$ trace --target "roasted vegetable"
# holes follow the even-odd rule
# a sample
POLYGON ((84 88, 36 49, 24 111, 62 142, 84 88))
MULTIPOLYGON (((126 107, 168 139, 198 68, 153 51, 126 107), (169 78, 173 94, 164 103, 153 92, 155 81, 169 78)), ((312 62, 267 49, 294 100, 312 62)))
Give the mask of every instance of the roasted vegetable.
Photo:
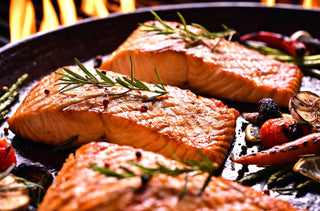
POLYGON ((278 105, 273 99, 269 98, 264 98, 259 101, 259 113, 257 121, 257 124, 261 126, 264 122, 270 119, 283 117, 282 116, 282 115, 278 106, 278 105))
POLYGON ((287 163, 298 160, 301 155, 312 154, 320 154, 320 133, 313 133, 298 139, 281 145, 277 145, 269 149, 245 156, 237 159, 233 159, 234 162, 247 165, 251 164, 258 165, 273 165, 287 163))
POLYGON ((292 40, 288 37, 281 34, 271 32, 261 31, 259 32, 255 32, 244 35, 240 38, 240 42, 244 42, 252 40, 252 41, 256 41, 263 42, 269 46, 283 51, 295 57, 301 57, 305 55, 306 51, 306 46, 301 42, 297 40, 292 40))
POLYGON ((15 164, 16 166, 17 161, 15 153, 12 146, 3 138, 0 138, 0 171, 3 171, 7 169, 13 164, 15 164))
POLYGON ((9 174, 0 180, 0 210, 11 211, 23 210, 27 210, 28 207, 30 202, 30 199, 27 193, 27 189, 22 187, 26 186, 21 182, 17 182, 15 176, 11 174, 9 174))
POLYGON ((289 106, 290 112, 294 118, 300 121, 304 121, 310 124, 316 132, 320 132, 320 112, 319 114, 320 106, 320 97, 314 93, 313 93, 309 91, 299 91, 301 92, 296 92, 290 100, 289 102, 289 106))
POLYGON ((265 122, 261 127, 260 129, 260 133, 261 141, 264 147, 269 148, 274 146, 283 144, 287 142, 295 140, 301 137, 310 133, 311 133, 311 129, 310 129, 309 125, 301 123, 294 119, 286 118, 278 118, 274 119, 270 119, 265 122))
POLYGON ((312 37, 311 34, 306 31, 302 30, 301 30, 292 34, 290 37, 291 40, 296 40, 301 42, 304 43, 307 49, 309 54, 313 55, 315 54, 319 54, 320 52, 320 40, 317 39, 312 37))

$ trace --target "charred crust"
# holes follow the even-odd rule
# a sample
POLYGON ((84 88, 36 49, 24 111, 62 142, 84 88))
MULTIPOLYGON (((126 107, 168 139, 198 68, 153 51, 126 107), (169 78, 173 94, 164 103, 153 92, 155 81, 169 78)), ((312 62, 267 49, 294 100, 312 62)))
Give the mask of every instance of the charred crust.
POLYGON ((277 151, 275 150, 271 150, 269 153, 270 155, 275 154, 276 154, 277 151))
POLYGON ((288 151, 292 150, 296 150, 300 148, 299 147, 298 145, 292 145, 294 146, 289 146, 288 149, 288 151))
POLYGON ((319 143, 319 139, 317 138, 313 139, 311 142, 314 144, 318 144, 319 143))
POLYGON ((308 141, 306 140, 302 142, 302 144, 305 148, 308 144, 308 141))

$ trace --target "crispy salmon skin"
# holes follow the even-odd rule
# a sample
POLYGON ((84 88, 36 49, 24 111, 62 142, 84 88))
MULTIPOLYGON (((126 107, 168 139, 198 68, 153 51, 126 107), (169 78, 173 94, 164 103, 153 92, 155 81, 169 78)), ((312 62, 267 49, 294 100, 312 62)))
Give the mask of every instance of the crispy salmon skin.
POLYGON ((197 195, 202 187, 208 174, 198 175, 189 175, 186 190, 182 197, 178 198, 185 185, 185 174, 181 174, 177 176, 169 176, 165 174, 157 174, 153 176, 146 182, 142 186, 142 180, 139 176, 121 179, 105 175, 89 167, 93 164, 102 167, 106 167, 123 175, 124 171, 121 167, 125 167, 133 172, 137 175, 142 175, 142 172, 128 161, 132 161, 149 168, 155 168, 157 162, 169 168, 171 167, 184 168, 181 164, 157 154, 126 146, 121 146, 103 142, 93 142, 83 146, 76 151, 75 155, 71 154, 64 164, 50 188, 48 190, 42 202, 39 207, 38 211, 66 210, 70 211, 75 210, 89 211, 100 210, 129 210, 133 211, 140 210, 215 210, 219 211, 238 210, 246 210, 258 211, 265 210, 283 211, 298 210, 288 203, 271 197, 256 191, 248 187, 240 185, 232 181, 226 180, 220 177, 213 177, 201 196, 197 195), (138 151, 142 157, 137 156, 138 151))
MULTIPOLYGON (((218 98, 245 102, 258 103, 261 98, 272 98, 281 106, 288 106, 289 98, 299 89, 303 75, 300 69, 296 66, 292 64, 280 62, 269 58, 253 50, 248 49, 237 43, 218 38, 212 39, 206 39, 194 46, 186 47, 186 41, 182 39, 177 39, 177 35, 160 35, 155 32, 145 32, 146 26, 139 26, 127 39, 123 44, 118 47, 102 64, 101 69, 109 70, 124 74, 129 74, 130 66, 130 62, 129 58, 131 55, 136 75, 139 79, 149 82, 155 82, 156 78, 153 74, 152 70, 156 67, 162 77, 163 83, 189 89, 195 93, 218 98)), ((172 22, 164 22, 173 28, 184 28, 180 23, 172 22)), ((147 25, 155 25, 161 28, 163 26, 156 21, 151 21, 144 23, 147 25)), ((199 33, 202 31, 192 26, 188 26, 189 30, 195 33, 199 33)))
MULTIPOLYGON (((31 90, 15 113, 8 121, 10 128, 17 134, 26 139, 48 144, 58 145, 72 137, 79 136, 73 144, 83 144, 88 142, 105 140, 122 145, 129 145, 164 154, 170 156, 170 149, 181 159, 196 159, 200 158, 196 151, 200 150, 209 158, 220 165, 223 161, 235 131, 236 120, 239 112, 224 105, 221 101, 197 96, 190 91, 170 86, 166 87, 168 94, 146 102, 144 100, 151 97, 154 93, 143 91, 134 91, 118 96, 111 96, 111 94, 124 92, 126 89, 117 86, 106 88, 90 85, 85 85, 72 90, 61 93, 56 85, 61 77, 53 73, 45 77, 31 90)), ((106 72, 111 77, 118 77, 123 76, 112 72, 106 72)), ((80 74, 79 67, 71 66, 71 70, 80 74)), ((65 71, 61 69, 57 71, 65 71)))

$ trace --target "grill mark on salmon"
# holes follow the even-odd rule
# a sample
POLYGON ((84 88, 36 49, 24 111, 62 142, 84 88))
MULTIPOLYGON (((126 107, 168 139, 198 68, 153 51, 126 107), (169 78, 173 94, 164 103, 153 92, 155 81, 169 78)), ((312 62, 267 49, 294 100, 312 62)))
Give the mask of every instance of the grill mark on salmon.
MULTIPOLYGON (((103 63, 100 68, 128 75, 130 70, 130 62, 129 57, 132 57, 134 69, 137 77, 144 81, 151 82, 156 82, 157 78, 153 75, 152 69, 157 68, 165 84, 186 88, 198 94, 229 100, 257 103, 263 98, 272 98, 281 106, 288 106, 289 98, 299 89, 303 75, 299 68, 292 64, 280 62, 269 58, 253 50, 248 49, 237 43, 233 42, 218 38, 210 40, 205 40, 205 44, 201 44, 191 47, 185 48, 185 42, 181 39, 177 39, 167 35, 158 35, 154 33, 143 31, 144 26, 139 26, 127 39, 123 44, 118 47, 103 63), (219 42, 219 44, 211 52, 211 47, 216 45, 219 42)), ((169 25, 174 28, 178 26, 183 27, 180 23, 172 22, 165 22, 169 25)), ((199 29, 192 26, 187 27, 192 31, 199 34, 199 29)), ((156 21, 149 21, 144 24, 155 24, 160 27, 162 26, 156 21)))
POLYGON ((104 168, 106 162, 110 169, 119 173, 123 173, 119 166, 125 166, 139 175, 143 173, 138 169, 127 162, 134 161, 149 168, 156 167, 156 161, 168 167, 173 167, 184 168, 181 164, 157 154, 126 146, 121 146, 103 142, 93 142, 83 146, 76 151, 75 155, 71 154, 63 165, 54 182, 48 189, 44 198, 38 209, 39 211, 64 210, 72 211, 73 210, 133 210, 218 210, 224 211, 233 210, 273 210, 277 211, 284 210, 298 210, 288 203, 258 192, 250 188, 219 177, 213 177, 201 197, 197 194, 201 188, 208 174, 194 176, 190 176, 187 184, 187 190, 180 200, 179 195, 185 183, 185 175, 171 176, 160 174, 154 175, 141 190, 141 177, 135 177, 123 179, 117 179, 114 177, 106 176, 89 168, 90 164, 94 164, 104 168), (136 156, 136 151, 140 151, 142 156, 138 160, 136 156))
MULTIPOLYGON (((107 93, 119 93, 126 90, 121 87, 110 87, 106 89, 92 85, 86 85, 63 93, 59 92, 59 86, 54 86, 59 80, 60 76, 53 73, 45 77, 31 90, 15 113, 8 121, 11 130, 25 139, 41 143, 56 145, 60 144, 72 137, 78 135, 78 140, 73 144, 83 144, 88 142, 105 140, 122 145, 129 145, 160 153, 166 156, 170 156, 169 147, 182 160, 201 159, 196 151, 199 150, 210 159, 221 166, 230 144, 233 139, 238 111, 228 107, 218 100, 198 97, 190 91, 171 86, 165 88, 170 92, 149 102, 142 102, 155 94, 143 91, 133 91, 121 96, 111 96, 107 93), (109 102, 107 108, 103 103, 106 98, 109 102), (146 112, 141 111, 142 105, 147 107, 146 112), (49 90, 49 94, 44 93, 45 89, 49 90)), ((106 73, 111 77, 117 77, 122 76, 110 71, 106 73)), ((80 74, 79 67, 68 67, 72 70, 80 74)), ((57 71, 64 71, 62 68, 57 71)))

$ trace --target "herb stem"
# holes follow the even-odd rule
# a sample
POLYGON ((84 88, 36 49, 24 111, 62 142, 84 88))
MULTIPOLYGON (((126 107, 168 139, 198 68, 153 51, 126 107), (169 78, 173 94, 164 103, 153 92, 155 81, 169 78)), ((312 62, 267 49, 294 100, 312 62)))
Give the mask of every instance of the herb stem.
MULTIPOLYGON (((159 22, 160 23, 162 27, 159 27, 155 25, 151 24, 143 24, 141 23, 138 25, 146 27, 143 31, 148 32, 155 32, 156 34, 163 35, 177 35, 177 36, 173 38, 183 39, 186 43, 186 47, 190 47, 198 44, 204 39, 213 39, 218 38, 223 39, 221 38, 229 37, 229 40, 235 33, 235 31, 229 29, 227 26, 223 25, 224 30, 226 31, 218 32, 211 32, 201 25, 200 24, 192 23, 191 25, 196 28, 202 30, 200 31, 202 32, 198 33, 193 32, 189 29, 185 19, 182 15, 181 13, 177 12, 178 17, 179 16, 181 23, 184 26, 182 27, 173 28, 170 26, 164 21, 153 11, 150 12, 154 15, 155 20, 159 22)), ((213 51, 217 45, 217 44, 211 49, 213 51)), ((217 43, 220 44, 219 43, 221 40, 217 43)))
MULTIPOLYGON (((188 178, 189 177, 188 173, 193 172, 200 172, 195 175, 199 175, 207 172, 209 174, 204 183, 199 193, 200 196, 203 193, 210 182, 212 177, 217 169, 217 165, 210 160, 201 153, 201 151, 197 151, 199 155, 203 158, 203 161, 196 161, 192 160, 185 163, 182 163, 183 167, 179 168, 177 167, 173 168, 169 168, 158 162, 156 162, 156 167, 152 168, 143 166, 133 161, 128 161, 128 163, 136 167, 141 170, 143 174, 151 176, 150 178, 157 174, 165 174, 169 176, 177 176, 181 174, 186 174, 185 183, 181 192, 179 195, 179 199, 181 199, 187 190, 187 186, 188 178)), ((93 170, 97 171, 107 176, 111 176, 120 179, 139 176, 127 168, 122 166, 119 167, 125 172, 121 174, 105 167, 99 167, 93 164, 88 166, 93 170)))
POLYGON ((146 91, 156 93, 158 94, 142 101, 148 101, 153 99, 164 95, 168 93, 160 78, 159 74, 155 68, 155 72, 158 78, 160 85, 154 84, 156 89, 151 89, 144 83, 138 79, 133 77, 133 66, 131 57, 130 56, 131 68, 131 77, 130 79, 124 76, 113 79, 104 74, 100 71, 96 69, 96 73, 97 73, 101 80, 96 77, 87 69, 80 63, 80 61, 75 58, 75 62, 86 76, 82 76, 75 72, 67 68, 63 68, 67 73, 56 72, 54 73, 63 77, 58 79, 62 82, 59 82, 54 85, 64 85, 59 91, 64 92, 80 87, 84 85, 89 84, 102 87, 113 87, 111 86, 121 87, 127 89, 126 91, 118 93, 109 93, 109 95, 114 96, 122 95, 135 90, 146 91))

